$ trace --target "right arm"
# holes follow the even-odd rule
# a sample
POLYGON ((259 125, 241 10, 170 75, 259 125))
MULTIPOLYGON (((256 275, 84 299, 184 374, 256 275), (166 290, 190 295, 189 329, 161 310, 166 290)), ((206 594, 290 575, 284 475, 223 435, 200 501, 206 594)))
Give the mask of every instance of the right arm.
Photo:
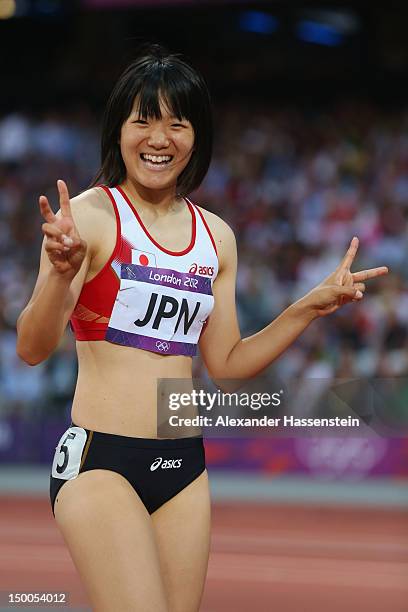
MULTIPOLYGON (((31 299, 20 315, 17 322, 17 353, 21 359, 30 365, 35 365, 47 359, 58 345, 79 297, 89 269, 91 258, 91 249, 80 236, 72 215, 68 192, 64 181, 58 181, 61 210, 54 216, 47 199, 41 195, 40 202, 41 212, 46 222, 43 226, 44 239, 42 247, 39 273, 31 299)), ((83 212, 75 218, 80 226, 82 234, 86 225, 82 220, 87 214, 83 212)), ((86 209, 82 200, 82 211, 86 209)))

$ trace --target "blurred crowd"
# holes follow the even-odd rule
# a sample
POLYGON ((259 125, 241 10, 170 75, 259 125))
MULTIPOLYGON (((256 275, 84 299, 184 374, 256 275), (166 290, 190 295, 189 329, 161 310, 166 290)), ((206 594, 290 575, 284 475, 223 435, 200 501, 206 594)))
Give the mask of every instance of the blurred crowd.
MULTIPOLYGON (((367 282, 366 294, 361 302, 346 305, 334 314, 313 322, 299 339, 270 368, 282 378, 406 377, 408 368, 408 110, 385 110, 360 101, 350 100, 327 109, 271 108, 234 102, 215 108, 215 149, 209 173, 192 200, 221 216, 235 231, 238 248, 237 307, 243 337, 259 330, 333 271, 345 253, 353 236, 358 236, 360 244, 352 271, 385 265, 389 267, 389 275, 367 282)), ((68 329, 60 347, 48 361, 33 368, 22 363, 15 354, 16 319, 31 295, 37 274, 42 237, 37 197, 44 192, 57 209, 56 178, 65 178, 72 196, 85 189, 95 175, 99 161, 99 117, 94 117, 86 107, 40 115, 12 114, 0 118, 0 408, 3 413, 25 411, 68 412, 76 376, 75 343, 68 329)), ((195 375, 203 374, 203 363, 196 358, 195 375)))

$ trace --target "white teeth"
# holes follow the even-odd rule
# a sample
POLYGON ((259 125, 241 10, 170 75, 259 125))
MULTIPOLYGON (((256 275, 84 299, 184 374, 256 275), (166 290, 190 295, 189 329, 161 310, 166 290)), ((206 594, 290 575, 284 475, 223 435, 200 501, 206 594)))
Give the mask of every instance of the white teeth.
POLYGON ((156 163, 168 162, 172 160, 172 156, 165 155, 167 156, 159 156, 147 154, 142 154, 142 159, 156 163))

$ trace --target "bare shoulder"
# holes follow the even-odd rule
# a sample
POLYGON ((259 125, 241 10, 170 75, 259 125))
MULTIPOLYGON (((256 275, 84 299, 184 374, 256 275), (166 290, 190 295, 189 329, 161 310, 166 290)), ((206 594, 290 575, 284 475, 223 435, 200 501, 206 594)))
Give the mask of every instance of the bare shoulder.
POLYGON ((99 187, 92 187, 71 198, 70 199, 71 208, 74 219, 78 219, 92 217, 97 217, 102 213, 114 214, 109 197, 103 189, 99 187))
POLYGON ((219 257, 220 263, 222 265, 226 257, 228 259, 236 253, 236 241, 234 232, 230 225, 217 215, 207 210, 201 206, 196 205, 202 214, 214 239, 219 257))
POLYGON ((109 197, 103 189, 99 187, 92 187, 74 197, 70 198, 71 212, 76 226, 81 236, 89 245, 98 247, 101 238, 104 235, 108 222, 115 223, 115 214, 109 197))

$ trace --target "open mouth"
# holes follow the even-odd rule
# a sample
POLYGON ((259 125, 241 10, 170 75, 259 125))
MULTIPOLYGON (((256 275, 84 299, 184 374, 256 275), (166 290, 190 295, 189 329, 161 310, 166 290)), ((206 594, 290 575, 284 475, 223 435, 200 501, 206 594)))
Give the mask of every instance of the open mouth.
POLYGON ((163 167, 167 165, 172 161, 173 157, 172 155, 154 155, 141 153, 139 158, 148 165, 152 165, 156 167, 163 167))

